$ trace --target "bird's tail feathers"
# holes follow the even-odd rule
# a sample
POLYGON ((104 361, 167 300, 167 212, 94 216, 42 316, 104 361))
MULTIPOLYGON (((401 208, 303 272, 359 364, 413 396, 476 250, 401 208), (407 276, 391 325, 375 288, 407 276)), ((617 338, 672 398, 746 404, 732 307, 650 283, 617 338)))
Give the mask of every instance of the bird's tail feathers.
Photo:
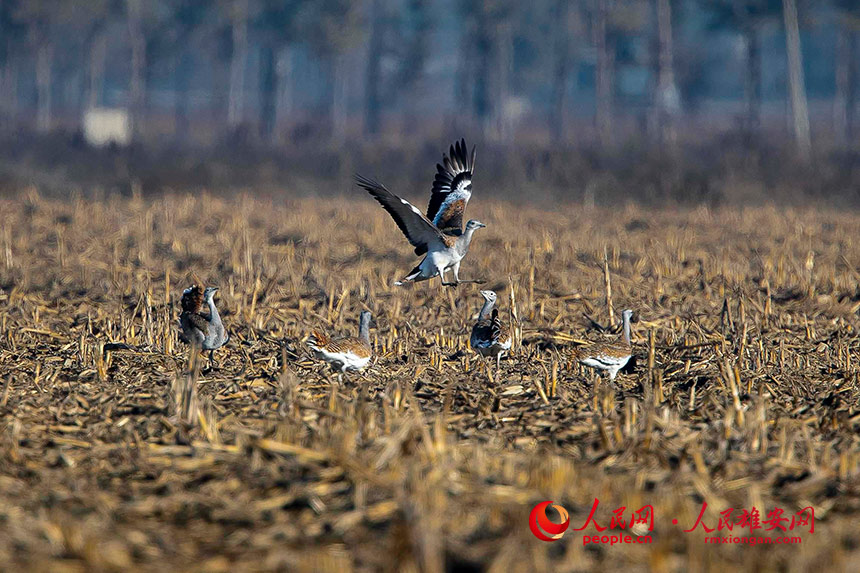
POLYGON ((394 284, 396 286, 401 286, 406 283, 414 281, 420 276, 421 272, 420 264, 414 268, 405 278, 399 281, 395 281, 394 284))

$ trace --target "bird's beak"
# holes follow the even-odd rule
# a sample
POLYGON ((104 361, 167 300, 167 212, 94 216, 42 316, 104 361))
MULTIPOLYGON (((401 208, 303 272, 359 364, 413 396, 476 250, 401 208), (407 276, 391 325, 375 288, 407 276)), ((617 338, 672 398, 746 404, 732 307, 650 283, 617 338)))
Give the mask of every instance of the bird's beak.
POLYGON ((479 223, 479 227, 482 228, 484 228, 488 225, 481 223, 479 223))

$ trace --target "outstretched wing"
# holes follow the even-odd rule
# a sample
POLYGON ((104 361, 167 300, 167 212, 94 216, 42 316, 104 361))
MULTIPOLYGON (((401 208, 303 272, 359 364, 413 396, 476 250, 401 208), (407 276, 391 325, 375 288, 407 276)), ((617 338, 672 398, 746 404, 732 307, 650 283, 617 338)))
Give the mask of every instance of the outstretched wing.
POLYGON ((472 191, 472 177, 475 161, 475 146, 469 156, 465 140, 461 140, 450 146, 449 155, 443 155, 443 164, 438 164, 426 217, 437 227, 447 234, 458 234, 462 233, 463 216, 472 191))
POLYGON ((431 245, 443 246, 447 244, 443 235, 419 210, 408 202, 393 194, 378 182, 356 174, 355 179, 357 184, 371 194, 393 218, 395 222, 415 249, 416 254, 426 253, 431 245))

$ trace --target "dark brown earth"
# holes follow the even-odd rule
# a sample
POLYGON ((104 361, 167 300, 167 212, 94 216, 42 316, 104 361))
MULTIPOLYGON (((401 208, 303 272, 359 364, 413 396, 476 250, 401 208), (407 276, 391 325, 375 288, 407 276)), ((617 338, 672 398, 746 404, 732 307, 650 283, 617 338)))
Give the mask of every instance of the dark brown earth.
POLYGON ((160 570, 514 571, 655 570, 851 571, 860 569, 860 420, 858 370, 860 215, 770 208, 653 211, 568 208, 549 213, 480 200, 468 208, 489 226, 478 233, 460 274, 489 282, 444 290, 436 281, 405 288, 389 286, 417 262, 391 220, 368 198, 286 201, 190 197, 45 200, 34 194, 0 202, 0 570, 160 570), (782 509, 790 516, 805 507, 815 508, 815 532, 802 531, 800 545, 706 545, 702 529, 688 533, 705 502, 704 524, 715 528, 724 509, 782 509), (188 373, 188 351, 176 338, 180 291, 194 282, 221 286, 217 299, 232 338, 217 354, 218 370, 188 373), (579 340, 613 340, 592 324, 609 325, 603 252, 609 269, 613 309, 633 308, 635 365, 612 388, 573 364, 570 350, 579 340), (302 340, 315 327, 334 335, 354 334, 363 308, 373 311, 376 359, 367 373, 339 378, 311 359, 302 340), (514 348, 498 376, 468 349, 468 335, 481 302, 478 287, 497 290, 502 311, 517 327, 514 348), (598 523, 607 526, 614 508, 654 506, 652 544, 583 546, 581 530, 596 497, 598 523), (564 505, 572 527, 554 544, 537 540, 528 529, 529 510, 544 499, 564 505))

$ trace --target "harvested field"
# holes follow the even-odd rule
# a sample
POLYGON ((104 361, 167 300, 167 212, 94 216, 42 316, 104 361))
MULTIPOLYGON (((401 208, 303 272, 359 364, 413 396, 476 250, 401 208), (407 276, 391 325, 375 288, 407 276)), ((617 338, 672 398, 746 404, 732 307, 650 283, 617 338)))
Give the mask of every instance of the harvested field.
POLYGON ((390 286, 417 262, 393 222, 371 199, 359 192, 346 201, 191 197, 46 200, 34 194, 0 201, 0 569, 84 570, 511 571, 550 570, 694 571, 732 566, 755 571, 860 570, 860 426, 857 312, 860 307, 860 214, 769 208, 667 211, 567 207, 551 214, 476 198, 469 213, 485 222, 460 270, 462 278, 483 277, 518 328, 512 357, 503 360, 498 383, 468 348, 468 335, 482 300, 475 284, 445 290, 435 281, 405 288, 390 286), (702 528, 689 532, 706 501, 703 523, 714 528, 727 508, 794 512, 814 507, 815 533, 803 529, 801 544, 764 546, 706 544, 702 528), (194 281, 221 287, 217 300, 232 337, 212 372, 189 371, 188 351, 177 339, 178 296, 194 281), (571 348, 580 341, 606 339, 583 314, 607 326, 604 252, 615 313, 632 308, 636 366, 617 378, 617 391, 571 362, 571 348), (310 357, 302 340, 315 327, 333 334, 355 334, 359 311, 372 310, 375 360, 367 373, 339 378, 310 357), (651 545, 583 545, 580 531, 597 497, 596 520, 606 527, 615 508, 654 507, 651 545), (571 529, 554 544, 537 540, 528 529, 529 511, 542 500, 555 500, 570 512, 571 529))

